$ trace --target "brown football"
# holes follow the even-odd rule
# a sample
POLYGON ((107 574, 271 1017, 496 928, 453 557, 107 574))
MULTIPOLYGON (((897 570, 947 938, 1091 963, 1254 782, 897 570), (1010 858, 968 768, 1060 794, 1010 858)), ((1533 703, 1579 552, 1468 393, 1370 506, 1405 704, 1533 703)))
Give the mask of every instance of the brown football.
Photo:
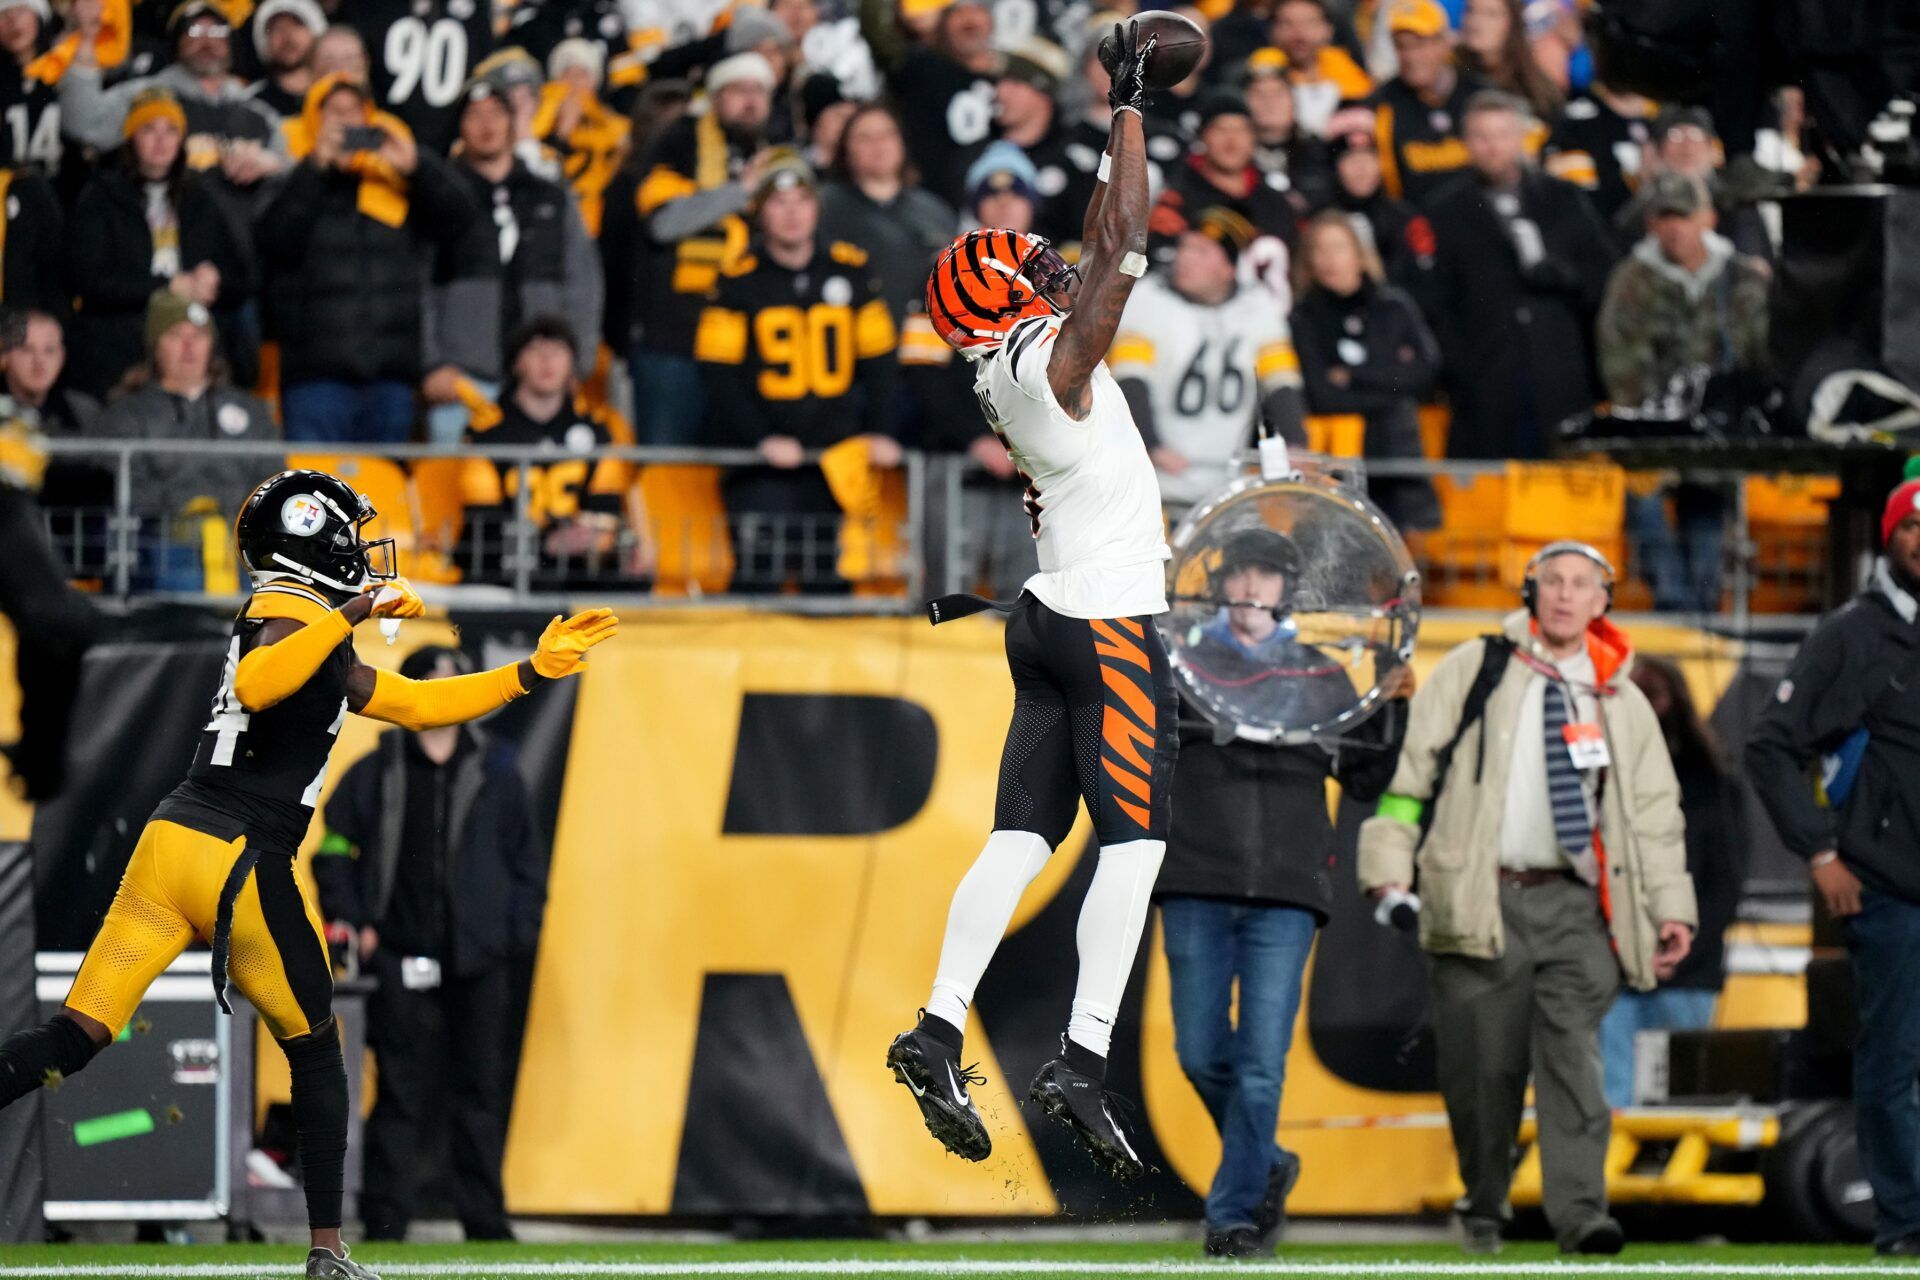
MULTIPOLYGON (((1143 46, 1150 38, 1155 42, 1147 60, 1146 77, 1148 88, 1166 89, 1184 80, 1199 66, 1207 50, 1208 36, 1194 21, 1172 10, 1156 9, 1142 12, 1134 19, 1139 25, 1138 38, 1143 46)), ((1103 56, 1112 44, 1113 32, 1110 26, 1100 42, 1103 56)))

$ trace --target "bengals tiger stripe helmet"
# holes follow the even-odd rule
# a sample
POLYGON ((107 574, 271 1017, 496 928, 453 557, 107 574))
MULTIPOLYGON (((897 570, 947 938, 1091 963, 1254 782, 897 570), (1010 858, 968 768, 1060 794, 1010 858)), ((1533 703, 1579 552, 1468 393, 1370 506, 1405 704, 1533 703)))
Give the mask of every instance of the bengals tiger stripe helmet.
POLYGON ((1071 291, 1078 269, 1067 264, 1045 238, 1004 229, 977 229, 961 235, 940 254, 927 281, 926 311, 938 335, 954 349, 978 354, 996 348, 1018 322, 1033 317, 1067 313, 1071 306, 1071 291))

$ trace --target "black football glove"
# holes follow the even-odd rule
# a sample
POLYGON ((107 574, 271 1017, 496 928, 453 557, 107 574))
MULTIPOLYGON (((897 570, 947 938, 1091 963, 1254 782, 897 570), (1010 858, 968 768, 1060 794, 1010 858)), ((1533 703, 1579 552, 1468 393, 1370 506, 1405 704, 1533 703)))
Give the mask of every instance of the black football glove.
POLYGON ((1150 36, 1143 46, 1138 39, 1138 24, 1136 20, 1115 24, 1110 39, 1101 42, 1098 52, 1099 58, 1110 79, 1109 103, 1113 109, 1130 108, 1139 113, 1142 109, 1146 88, 1145 66, 1157 40, 1150 36))

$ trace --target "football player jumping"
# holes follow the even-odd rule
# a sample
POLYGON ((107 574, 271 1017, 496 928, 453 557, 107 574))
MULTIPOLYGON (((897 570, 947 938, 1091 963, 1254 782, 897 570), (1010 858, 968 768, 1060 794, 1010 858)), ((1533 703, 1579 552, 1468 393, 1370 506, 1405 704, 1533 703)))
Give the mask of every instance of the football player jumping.
POLYGON ((1079 269, 1068 267, 1043 238, 994 228, 968 232, 943 251, 927 284, 927 313, 943 338, 976 364, 975 388, 988 421, 1023 477, 1040 567, 1010 610, 1005 643, 1016 699, 1002 759, 993 831, 953 897, 932 993, 918 1025, 892 1041, 887 1064, 914 1095, 929 1129, 949 1150, 973 1161, 987 1157, 991 1141, 966 1086, 983 1080, 959 1063, 968 1006, 1024 890, 1067 834, 1084 797, 1100 843, 1098 864, 1077 925, 1079 972, 1061 1057, 1044 1065, 1029 1090, 1032 1100, 1063 1125, 1116 1177, 1136 1177, 1144 1167, 1109 1103, 1104 1078, 1112 1026, 1135 958, 1165 845, 1170 775, 1175 760, 1177 697, 1153 615, 1166 612, 1164 532, 1155 470, 1120 387, 1103 363, 1134 282, 1145 269, 1148 187, 1140 111, 1152 42, 1131 21, 1100 49, 1114 107, 1107 150, 1086 216, 1079 269))
POLYGON ((245 500, 236 523, 239 552, 254 589, 235 622, 212 709, 187 776, 153 811, 59 1014, 0 1043, 0 1106, 79 1071, 123 1030, 151 983, 196 936, 211 943, 213 984, 222 1009, 229 978, 259 1012, 287 1056, 311 1239, 304 1275, 325 1280, 373 1280, 373 1273, 349 1258, 340 1237, 347 1122, 347 1089, 337 1025, 331 1015, 332 976, 320 919, 295 878, 294 858, 320 794, 333 743, 348 712, 417 730, 469 721, 583 667, 588 650, 617 633, 617 619, 604 608, 552 620, 530 658, 492 671, 419 683, 360 663, 348 641, 355 625, 369 618, 409 618, 424 612, 419 595, 391 572, 392 540, 368 543, 361 533, 376 511, 351 485, 319 471, 286 471, 265 481, 245 500))

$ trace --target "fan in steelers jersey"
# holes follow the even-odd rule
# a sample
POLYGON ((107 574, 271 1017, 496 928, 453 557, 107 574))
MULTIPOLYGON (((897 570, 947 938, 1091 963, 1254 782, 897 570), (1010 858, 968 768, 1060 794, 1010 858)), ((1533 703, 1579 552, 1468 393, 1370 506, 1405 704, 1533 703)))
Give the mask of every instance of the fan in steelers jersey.
POLYGON ((0 1107, 79 1071, 122 1031, 150 984, 196 937, 211 942, 214 993, 225 1011, 228 980, 253 1004, 286 1054, 312 1243, 305 1276, 369 1280, 373 1273, 349 1258, 340 1238, 348 1095, 338 1031, 330 1012, 332 980, 320 919, 294 877, 294 858, 321 790, 335 737, 349 712, 415 730, 467 722, 583 667, 588 650, 616 634, 617 620, 605 609, 552 620, 528 659, 482 673, 420 683, 359 663, 349 642, 355 625, 368 619, 404 619, 424 612, 419 596, 391 571, 392 541, 365 542, 361 530, 376 515, 369 501, 343 481, 317 471, 286 471, 263 482, 246 500, 236 521, 238 550, 255 588, 234 624, 212 710, 186 778, 154 810, 59 1014, 0 1043, 0 1107))
POLYGON ((1108 360, 1158 469, 1162 499, 1176 513, 1218 491, 1230 478, 1236 457, 1250 446, 1256 427, 1304 447, 1302 378, 1287 323, 1267 289, 1239 285, 1236 265, 1259 234, 1250 222, 1229 208, 1205 208, 1178 234, 1170 266, 1143 279, 1130 298, 1108 360))
MULTIPOLYGON (((932 991, 918 1025, 892 1041, 887 1064, 913 1094, 928 1128, 948 1149, 972 1161, 987 1158, 992 1143, 966 1086, 985 1079, 959 1063, 973 993, 1024 891, 1068 832, 1084 798, 1101 847, 1077 930, 1079 970, 1060 1057, 1042 1066, 1027 1095, 1046 1115, 1064 1125, 1104 1170, 1125 1180, 1145 1171, 1104 1085, 1111 1032, 1135 958, 1165 844, 1169 788, 1177 745, 1177 696, 1154 616, 1164 612, 1166 547, 1155 471, 1120 388, 1102 362, 1145 261, 1148 186, 1140 110, 1154 41, 1131 19, 1100 47, 1114 108, 1100 180, 1086 214, 1077 272, 1040 237, 991 228, 966 233, 940 254, 927 286, 927 313, 943 339, 976 364, 975 389, 988 421, 1021 474, 1040 567, 1009 611, 1005 642, 1015 692, 992 833, 953 897, 932 991)), ((987 606, 973 597, 948 597, 931 605, 935 622, 987 606)))

